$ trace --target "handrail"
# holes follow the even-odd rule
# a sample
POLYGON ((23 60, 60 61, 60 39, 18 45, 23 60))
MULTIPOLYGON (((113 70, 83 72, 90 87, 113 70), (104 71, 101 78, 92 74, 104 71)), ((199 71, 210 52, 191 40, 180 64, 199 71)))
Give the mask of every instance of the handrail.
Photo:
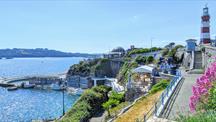
POLYGON ((144 114, 144 122, 145 122, 153 115, 157 117, 159 117, 163 110, 164 110, 165 106, 167 103, 172 94, 173 94, 174 90, 182 78, 181 73, 180 71, 177 71, 175 76, 172 79, 170 83, 162 93, 158 100, 155 103, 150 109, 147 113, 144 114))
POLYGON ((194 63, 195 57, 195 52, 193 50, 191 55, 193 56, 191 56, 190 69, 191 71, 194 67, 194 63))

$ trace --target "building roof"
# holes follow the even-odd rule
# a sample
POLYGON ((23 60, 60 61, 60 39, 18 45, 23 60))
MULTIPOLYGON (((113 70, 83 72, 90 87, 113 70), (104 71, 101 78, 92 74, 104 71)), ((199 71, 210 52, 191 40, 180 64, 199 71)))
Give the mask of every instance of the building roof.
POLYGON ((141 65, 143 66, 140 66, 134 69, 132 72, 137 73, 152 73, 152 72, 154 68, 146 65, 141 65))
POLYGON ((186 42, 196 42, 198 40, 194 39, 190 39, 186 40, 186 42))
POLYGON ((116 47, 118 48, 114 48, 111 52, 123 52, 124 53, 125 52, 124 48, 120 47, 116 47))

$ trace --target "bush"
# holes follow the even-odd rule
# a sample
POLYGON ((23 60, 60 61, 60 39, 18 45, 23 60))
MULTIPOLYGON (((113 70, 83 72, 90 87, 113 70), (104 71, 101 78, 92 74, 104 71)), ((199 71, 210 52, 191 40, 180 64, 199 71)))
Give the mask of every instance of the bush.
POLYGON ((103 107, 106 111, 107 109, 108 115, 109 117, 110 115, 110 109, 118 105, 120 105, 118 104, 124 101, 124 93, 118 93, 114 91, 112 91, 109 96, 109 100, 107 102, 103 103, 103 107))
POLYGON ((184 116, 180 115, 176 120, 179 122, 216 122, 216 112, 214 111, 206 111, 208 112, 201 113, 197 113, 191 116, 184 116))
POLYGON ((215 95, 216 91, 215 89, 216 79, 215 75, 216 69, 216 62, 215 62, 211 64, 209 68, 208 67, 204 74, 199 77, 196 82, 195 85, 192 86, 192 91, 193 95, 190 98, 189 105, 191 112, 200 111, 206 111, 210 109, 216 110, 216 104, 215 106, 216 101, 216 97, 215 95))
POLYGON ((138 63, 134 61, 130 61, 132 62, 124 62, 123 66, 121 67, 118 75, 118 80, 121 81, 119 82, 123 84, 127 83, 128 79, 129 71, 130 73, 131 69, 136 68, 138 65, 138 63))
POLYGON ((151 94, 152 92, 152 94, 157 92, 158 91, 165 89, 169 84, 169 80, 168 80, 162 79, 164 80, 159 81, 157 84, 153 85, 150 91, 151 94))
POLYGON ((169 51, 170 50, 166 48, 162 51, 162 55, 164 58, 164 56, 168 55, 169 51))
POLYGON ((135 49, 129 52, 127 55, 130 56, 133 54, 137 54, 146 53, 153 51, 157 51, 162 49, 161 48, 153 47, 151 48, 147 48, 135 49))
POLYGON ((152 63, 154 61, 154 57, 153 56, 149 56, 147 59, 148 64, 149 63, 152 63))
POLYGON ((124 100, 124 93, 118 93, 114 91, 112 91, 109 97, 109 99, 114 99, 120 101, 118 102, 123 102, 124 100))
POLYGON ((183 48, 183 46, 181 45, 176 45, 168 54, 168 56, 173 58, 175 62, 176 63, 180 63, 181 60, 177 58, 179 57, 176 57, 176 53, 179 48, 183 48))
POLYGON ((137 56, 135 59, 135 61, 139 64, 145 64, 146 62, 146 57, 142 56, 137 56))
POLYGON ((111 89, 110 87, 102 86, 98 86, 96 87, 92 87, 94 88, 85 91, 74 105, 66 114, 60 121, 65 122, 73 122, 88 121, 89 118, 96 112, 100 110, 102 110, 102 104, 108 100, 108 93, 111 89))
POLYGON ((106 102, 102 104, 104 105, 102 105, 105 110, 107 110, 108 114, 109 117, 110 115, 110 108, 117 106, 119 103, 119 101, 115 99, 110 99, 106 102))
POLYGON ((216 83, 215 82, 213 86, 209 91, 209 95, 208 97, 207 110, 213 109, 212 110, 216 111, 216 83))

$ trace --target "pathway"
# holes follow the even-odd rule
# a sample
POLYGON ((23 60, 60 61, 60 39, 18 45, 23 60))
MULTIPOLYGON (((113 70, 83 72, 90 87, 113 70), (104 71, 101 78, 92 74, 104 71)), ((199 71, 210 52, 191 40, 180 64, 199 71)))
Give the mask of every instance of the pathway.
POLYGON ((97 114, 93 116, 89 121, 90 122, 105 122, 105 120, 106 112, 104 111, 100 111, 102 112, 95 113, 97 114))
POLYGON ((184 78, 180 84, 179 85, 176 91, 172 97, 162 117, 164 117, 173 120, 180 115, 189 115, 187 114, 191 113, 189 109, 189 99, 192 94, 192 85, 194 85, 196 81, 196 79, 201 75, 199 74, 189 74, 185 72, 182 71, 183 78, 184 78))

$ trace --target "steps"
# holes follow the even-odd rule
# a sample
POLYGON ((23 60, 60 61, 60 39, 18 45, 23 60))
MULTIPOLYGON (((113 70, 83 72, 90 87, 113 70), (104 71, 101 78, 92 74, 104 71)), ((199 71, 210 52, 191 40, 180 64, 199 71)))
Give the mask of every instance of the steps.
POLYGON ((202 52, 200 51, 195 51, 194 60, 194 69, 202 69, 202 52))

